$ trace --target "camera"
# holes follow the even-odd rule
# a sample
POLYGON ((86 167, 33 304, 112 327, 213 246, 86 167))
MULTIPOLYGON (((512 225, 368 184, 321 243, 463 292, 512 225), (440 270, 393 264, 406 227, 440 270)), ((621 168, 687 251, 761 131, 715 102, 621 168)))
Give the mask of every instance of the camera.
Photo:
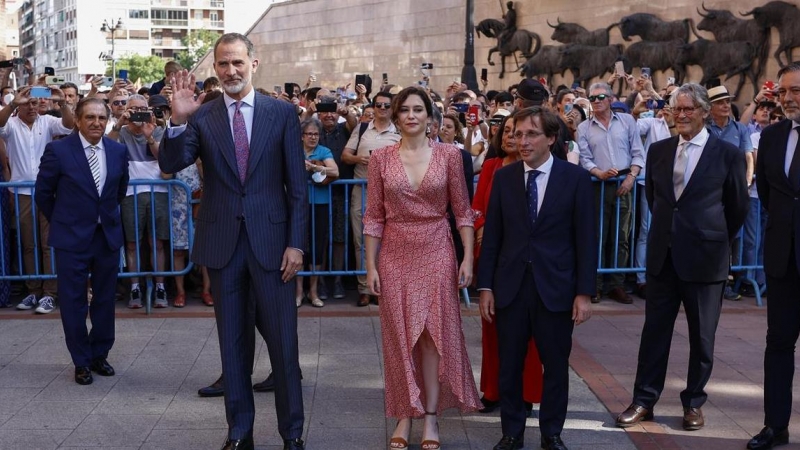
POLYGON ((153 108, 152 112, 154 117, 157 119, 163 119, 165 118, 165 114, 163 109, 159 107, 155 107, 157 108, 153 108))
POLYGON ((65 77, 61 76, 47 76, 45 79, 45 84, 50 85, 59 85, 64 83, 65 81, 65 77))
POLYGON ((425 63, 421 63, 420 68, 423 70, 429 70, 433 69, 433 65, 432 63, 424 62, 425 63))
POLYGON ((137 111, 131 113, 129 120, 133 122, 140 122, 147 123, 151 122, 152 118, 152 113, 149 111, 137 111))

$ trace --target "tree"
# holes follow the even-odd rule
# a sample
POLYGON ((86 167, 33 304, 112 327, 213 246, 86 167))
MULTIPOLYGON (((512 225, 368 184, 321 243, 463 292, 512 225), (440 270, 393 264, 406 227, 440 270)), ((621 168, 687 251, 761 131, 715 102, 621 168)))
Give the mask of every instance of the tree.
POLYGON ((181 39, 182 45, 187 47, 188 49, 179 53, 175 59, 184 69, 191 70, 195 65, 207 52, 211 50, 214 44, 220 35, 219 32, 203 29, 193 30, 181 39))
MULTIPOLYGON (((132 82, 139 80, 144 84, 148 84, 160 80, 164 75, 164 68, 165 60, 160 57, 153 55, 144 56, 138 54, 134 54, 118 59, 116 66, 117 70, 124 69, 129 70, 128 79, 132 82)), ((111 69, 109 64, 107 75, 111 76, 111 69)), ((117 76, 115 73, 113 76, 117 76)))

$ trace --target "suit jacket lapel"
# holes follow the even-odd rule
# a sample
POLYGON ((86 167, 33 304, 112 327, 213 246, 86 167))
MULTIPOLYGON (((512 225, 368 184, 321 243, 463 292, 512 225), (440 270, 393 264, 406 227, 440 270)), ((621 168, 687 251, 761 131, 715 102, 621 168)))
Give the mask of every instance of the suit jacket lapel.
MULTIPOLYGON (((794 192, 794 188, 785 171, 785 160, 786 158, 789 135, 791 133, 793 124, 791 120, 785 118, 783 126, 784 126, 785 130, 777 135, 781 136, 778 143, 779 148, 775 151, 776 163, 776 167, 778 167, 789 193, 790 192, 794 192)), ((762 156, 765 153, 761 152, 762 156)), ((796 156, 800 158, 800 155, 796 156)))
POLYGON ((81 140, 76 131, 64 139, 71 139, 72 149, 73 147, 72 155, 80 173, 85 177, 88 183, 84 186, 90 187, 94 194, 99 197, 99 193, 97 191, 85 151, 81 140))
POLYGON ((668 172, 666 177, 664 177, 668 184, 668 189, 665 189, 670 192, 669 197, 671 198, 673 205, 677 200, 675 197, 673 178, 677 148, 680 141, 678 136, 673 136, 675 137, 669 138, 674 142, 669 145, 668 148, 673 149, 666 157, 668 164, 666 167, 668 172))
POLYGON ((236 176, 238 177, 238 169, 235 154, 235 148, 231 128, 231 124, 230 120, 223 96, 220 96, 212 108, 210 108, 208 124, 212 129, 212 134, 215 138, 222 155, 236 176))
POLYGON ((251 175, 265 151, 269 141, 268 136, 272 135, 275 124, 275 120, 269 120, 273 109, 266 97, 256 92, 254 108, 253 122, 249 149, 250 151, 248 164, 247 179, 251 175))

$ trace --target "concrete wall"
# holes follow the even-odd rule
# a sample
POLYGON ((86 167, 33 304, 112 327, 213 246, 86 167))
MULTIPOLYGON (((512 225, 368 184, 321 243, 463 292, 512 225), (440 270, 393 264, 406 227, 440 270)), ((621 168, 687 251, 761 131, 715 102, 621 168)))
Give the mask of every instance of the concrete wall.
MULTIPOLYGON (((421 75, 418 68, 421 62, 433 62, 432 87, 441 92, 456 77, 460 77, 463 64, 465 0, 297 0, 271 6, 247 34, 254 43, 261 66, 254 78, 254 85, 271 90, 272 86, 291 81, 303 84, 311 71, 317 76, 316 85, 334 88, 352 81, 356 73, 369 73, 378 85, 382 72, 388 73, 391 83, 407 85, 417 82, 421 75)), ((638 12, 653 13, 666 20, 692 18, 697 24, 701 19, 695 10, 699 3, 693 0, 598 0, 592 3, 581 0, 517 0, 518 27, 538 33, 545 44, 554 43, 549 39, 552 31, 545 21, 555 22, 559 16, 563 21, 576 22, 591 30, 608 26, 626 15, 638 12)), ((489 49, 496 44, 496 39, 475 38, 476 73, 485 67, 489 69, 489 89, 503 89, 520 80, 513 56, 506 59, 506 78, 499 80, 499 54, 494 55, 495 66, 489 66, 486 61, 489 49)), ((501 18, 500 0, 475 0, 474 22, 489 18, 501 18)), ((708 8, 728 9, 734 12, 749 10, 766 2, 709 0, 706 4, 708 8)), ((196 70, 200 79, 213 74, 211 57, 207 57, 196 70)), ((770 57, 765 78, 774 79, 778 68, 774 59, 770 57)), ((690 67, 688 80, 699 81, 701 74, 699 67, 690 67)), ((611 30, 611 43, 624 43, 618 28, 611 30)), ((573 76, 569 73, 563 78, 556 76, 553 84, 570 84, 573 76)), ((742 92, 740 102, 753 97, 749 81, 742 92)), ((779 41, 777 32, 773 30, 771 55, 779 41)), ((656 84, 663 83, 669 74, 655 74, 656 84)), ((735 88, 738 77, 724 83, 731 89, 735 88)), ((699 32, 707 38, 714 38, 710 33, 699 32)), ((800 51, 795 51, 795 58, 800 60, 800 51)))

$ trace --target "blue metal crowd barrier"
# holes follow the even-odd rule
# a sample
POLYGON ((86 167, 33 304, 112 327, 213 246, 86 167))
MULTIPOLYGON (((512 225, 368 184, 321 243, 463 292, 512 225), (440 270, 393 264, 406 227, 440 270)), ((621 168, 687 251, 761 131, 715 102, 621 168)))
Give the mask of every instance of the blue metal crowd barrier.
MULTIPOLYGON (((759 206, 754 208, 755 216, 748 218, 751 225, 749 230, 746 225, 739 232, 731 250, 732 259, 731 272, 742 275, 737 277, 734 289, 738 290, 743 281, 753 286, 757 305, 762 306, 762 295, 766 289, 764 283, 758 283, 757 279, 764 278, 757 273, 763 270, 761 242, 763 238, 763 209, 759 206), (753 234, 752 247, 749 251, 745 247, 746 241, 743 236, 745 230, 753 234)), ((631 192, 630 232, 628 237, 629 255, 626 261, 619 261, 617 253, 613 251, 613 257, 610 264, 603 264, 604 259, 601 252, 606 248, 608 241, 602 240, 605 223, 600 223, 598 232, 601 237, 598 242, 598 273, 604 274, 619 273, 644 273, 646 269, 644 264, 636 264, 636 241, 639 223, 637 213, 650 215, 649 208, 639 212, 640 196, 644 195, 643 186, 638 182, 643 182, 644 178, 639 176, 631 192)), ((605 189, 618 189, 626 176, 621 176, 602 182, 594 177, 592 182, 599 183, 600 199, 597 214, 602 217, 605 206, 603 201, 605 189)), ((619 228, 621 209, 621 202, 618 196, 615 203, 614 219, 613 223, 617 225, 613 233, 614 249, 619 248, 621 236, 625 232, 619 228)), ((751 202, 759 200, 751 198, 751 202)))
MULTIPOLYGON (((325 187, 328 191, 327 213, 328 217, 327 241, 324 261, 316 261, 317 245, 314 232, 317 222, 316 208, 310 208, 309 249, 310 270, 299 271, 297 276, 321 276, 366 275, 366 270, 351 266, 346 254, 352 242, 350 212, 351 198, 354 188, 360 187, 360 196, 362 217, 366 206, 366 180, 336 180, 325 187), (342 242, 334 242, 334 208, 342 208, 341 215, 343 226, 342 242), (339 269, 334 268, 334 244, 342 244, 345 255, 339 269)), ((754 234, 754 249, 745 249, 745 239, 738 239, 732 252, 733 258, 732 272, 742 274, 737 280, 737 289, 742 281, 749 283, 754 287, 757 305, 762 306, 763 283, 758 284, 756 272, 764 270, 754 250, 760 249, 763 231, 761 208, 755 208, 756 216, 753 222, 754 229, 747 231, 754 234)), ((643 264, 636 264, 636 242, 638 227, 637 212, 650 216, 649 210, 640 211, 641 177, 631 190, 630 229, 628 236, 629 254, 625 261, 619 261, 617 253, 605 264, 601 252, 605 249, 607 241, 601 238, 598 243, 598 274, 624 273, 640 273, 646 270, 643 264)), ((136 194, 147 192, 150 197, 150 229, 154 230, 156 226, 155 186, 167 186, 170 237, 168 250, 171 255, 174 250, 173 223, 173 189, 181 189, 186 196, 185 206, 187 210, 188 241, 190 249, 193 242, 193 223, 191 209, 193 202, 191 188, 180 180, 130 180, 136 194)), ((156 252, 152 251, 149 271, 142 263, 138 233, 136 239, 136 268, 127 271, 123 248, 119 277, 152 277, 185 275, 193 268, 189 260, 183 270, 175 270, 173 258, 169 270, 156 270, 156 252)), ((35 268, 34 273, 12 273, 4 256, 4 246, 11 244, 0 238, 0 280, 55 279, 55 268, 52 259, 49 273, 41 269, 39 234, 34 232, 35 268)), ((14 220, 10 225, 20 228, 19 194, 15 188, 33 188, 34 182, 0 183, 0 189, 10 188, 14 204, 13 219, 6 216, 12 212, 0 211, 0 227, 5 221, 14 220)), ((617 177, 606 181, 594 180, 598 185, 600 200, 597 213, 602 216, 605 206, 603 200, 606 189, 617 189, 626 177, 617 177)), ((618 248, 625 233, 618 226, 621 214, 620 197, 615 202, 613 239, 614 249, 618 248)), ((24 268, 21 238, 18 232, 16 242, 18 250, 16 256, 17 268, 24 268)), ((154 234, 149 232, 150 248, 155 249, 158 243, 154 234)), ((148 282, 147 308, 149 313, 152 284, 148 282)), ((32 211, 34 227, 37 227, 38 216, 34 203, 32 211)), ((317 195, 315 189, 311 189, 309 202, 314 205, 317 195)), ((604 224, 600 220, 598 232, 601 237, 605 235, 604 224)), ((134 209, 138 211, 138 195, 134 195, 134 209)), ((363 245, 356 259, 364 260, 363 245)), ((134 214, 135 228, 139 230, 138 214, 134 214)), ((464 292, 465 301, 469 306, 469 296, 464 292)))
MULTIPOLYGON (((1 182, 0 192, 8 191, 9 200, 13 203, 13 210, 0 209, 0 231, 7 221, 9 228, 17 230, 15 242, 17 251, 15 256, 7 261, 5 247, 13 244, 0 237, 0 280, 42 280, 53 279, 57 277, 54 258, 50 257, 50 269, 43 268, 42 250, 46 244, 41 241, 39 230, 40 215, 35 203, 31 202, 31 219, 33 230, 33 272, 25 270, 21 231, 23 226, 21 222, 20 197, 30 192, 31 199, 35 192, 35 182, 1 182), (11 268, 16 264, 16 271, 11 268)), ((156 219, 155 204, 156 186, 166 186, 166 194, 169 207, 168 221, 169 229, 169 240, 165 241, 164 252, 172 255, 175 250, 173 206, 174 196, 177 188, 185 195, 186 203, 179 206, 186 208, 186 230, 189 250, 193 242, 194 229, 192 214, 192 190, 186 183, 176 179, 162 180, 148 180, 134 179, 129 182, 135 194, 150 193, 150 230, 156 230, 156 219)), ((119 277, 127 278, 136 277, 147 278, 147 313, 151 310, 152 284, 151 276, 182 276, 192 270, 192 264, 189 260, 183 270, 175 270, 174 258, 167 258, 171 261, 169 270, 157 270, 156 255, 156 237, 154 233, 148 233, 151 238, 151 264, 149 269, 141 262, 139 229, 146 224, 140 224, 138 218, 138 196, 134 194, 134 223, 136 231, 136 270, 126 270, 125 248, 121 250, 119 277)), ((56 250, 50 249, 52 256, 56 250)))

